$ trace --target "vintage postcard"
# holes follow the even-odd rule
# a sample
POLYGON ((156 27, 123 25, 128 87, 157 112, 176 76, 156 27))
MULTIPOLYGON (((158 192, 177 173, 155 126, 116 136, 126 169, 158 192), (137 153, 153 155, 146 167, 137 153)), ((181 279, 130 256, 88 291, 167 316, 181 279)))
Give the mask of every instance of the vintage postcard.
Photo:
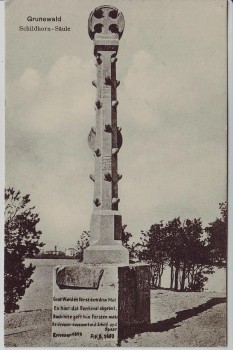
POLYGON ((106 2, 95 0, 6 0, 5 4, 6 72, 6 145, 4 291, 4 338, 6 347, 82 347, 86 346, 109 347, 227 347, 227 290, 226 286, 228 227, 227 166, 228 122, 228 1, 221 0, 110 0, 106 2))

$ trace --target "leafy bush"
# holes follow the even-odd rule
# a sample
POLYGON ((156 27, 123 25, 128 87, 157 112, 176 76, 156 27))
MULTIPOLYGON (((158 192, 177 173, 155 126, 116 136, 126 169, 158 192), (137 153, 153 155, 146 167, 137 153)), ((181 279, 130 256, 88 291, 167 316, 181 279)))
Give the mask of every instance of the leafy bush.
POLYGON ((28 288, 32 281, 31 277, 35 268, 30 264, 27 268, 24 263, 26 257, 32 257, 40 252, 40 247, 44 246, 44 243, 39 242, 41 233, 36 227, 40 220, 38 214, 33 213, 35 207, 29 207, 30 199, 30 195, 21 196, 20 191, 16 191, 12 188, 5 189, 5 243, 4 252, 5 256, 4 277, 4 296, 5 312, 8 313, 13 312, 19 308, 17 303, 25 293, 26 288, 28 288))

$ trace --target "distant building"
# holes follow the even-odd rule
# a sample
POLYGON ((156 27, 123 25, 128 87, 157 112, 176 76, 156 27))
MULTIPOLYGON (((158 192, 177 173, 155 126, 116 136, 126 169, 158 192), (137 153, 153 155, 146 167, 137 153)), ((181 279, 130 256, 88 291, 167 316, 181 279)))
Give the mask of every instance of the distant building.
POLYGON ((68 248, 66 251, 66 256, 73 257, 76 255, 76 249, 72 248, 68 248))
POLYGON ((43 255, 46 256, 63 256, 66 254, 62 251, 57 250, 57 246, 55 246, 55 250, 53 251, 54 250, 45 251, 43 255))
POLYGON ((45 250, 44 255, 51 255, 58 256, 65 255, 64 252, 60 251, 54 251, 50 250, 52 251, 46 251, 45 250))

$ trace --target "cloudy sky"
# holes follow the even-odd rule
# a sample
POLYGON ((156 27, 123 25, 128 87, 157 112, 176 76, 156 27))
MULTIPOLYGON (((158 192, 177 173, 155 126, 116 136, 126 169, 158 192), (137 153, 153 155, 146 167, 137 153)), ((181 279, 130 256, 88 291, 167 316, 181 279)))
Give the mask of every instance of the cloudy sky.
MULTIPOLYGON (((128 230, 133 233, 136 240, 141 230, 145 230, 162 219, 167 220, 179 216, 183 219, 201 217, 205 225, 219 215, 218 203, 226 200, 226 125, 227 118, 226 81, 226 0, 220 0, 110 0, 106 2, 115 6, 124 14, 126 25, 118 53, 117 74, 121 84, 118 90, 118 123, 123 133, 123 146, 119 154, 119 171, 124 176, 119 183, 120 211, 128 230)), ((94 168, 94 159, 87 144, 87 136, 91 126, 95 125, 95 88, 90 84, 95 77, 93 43, 86 32, 89 13, 97 6, 102 5, 102 1, 92 0, 7 0, 6 14, 6 185, 20 189, 22 193, 30 193, 32 201, 41 219, 40 226, 47 249, 53 248, 55 244, 62 249, 74 246, 82 231, 89 229, 93 197, 93 182, 88 179, 94 168), (61 26, 70 26, 71 32, 34 32, 19 31, 19 26, 38 25, 27 21, 27 16, 62 16, 61 26)))

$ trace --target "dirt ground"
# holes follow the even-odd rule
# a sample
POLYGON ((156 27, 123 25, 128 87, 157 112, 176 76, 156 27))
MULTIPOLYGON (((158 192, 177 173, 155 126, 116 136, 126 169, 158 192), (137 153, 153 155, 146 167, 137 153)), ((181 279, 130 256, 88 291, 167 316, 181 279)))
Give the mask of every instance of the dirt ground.
MULTIPOLYGON (((136 346, 161 347, 186 346, 193 347, 197 346, 201 347, 226 346, 226 294, 222 292, 177 293, 169 290, 151 290, 151 324, 143 329, 139 329, 133 332, 125 339, 120 342, 122 347, 136 346)), ((28 347, 53 346, 51 339, 51 322, 52 312, 49 308, 45 310, 39 310, 19 312, 6 315, 5 320, 5 346, 12 347, 28 347)))

